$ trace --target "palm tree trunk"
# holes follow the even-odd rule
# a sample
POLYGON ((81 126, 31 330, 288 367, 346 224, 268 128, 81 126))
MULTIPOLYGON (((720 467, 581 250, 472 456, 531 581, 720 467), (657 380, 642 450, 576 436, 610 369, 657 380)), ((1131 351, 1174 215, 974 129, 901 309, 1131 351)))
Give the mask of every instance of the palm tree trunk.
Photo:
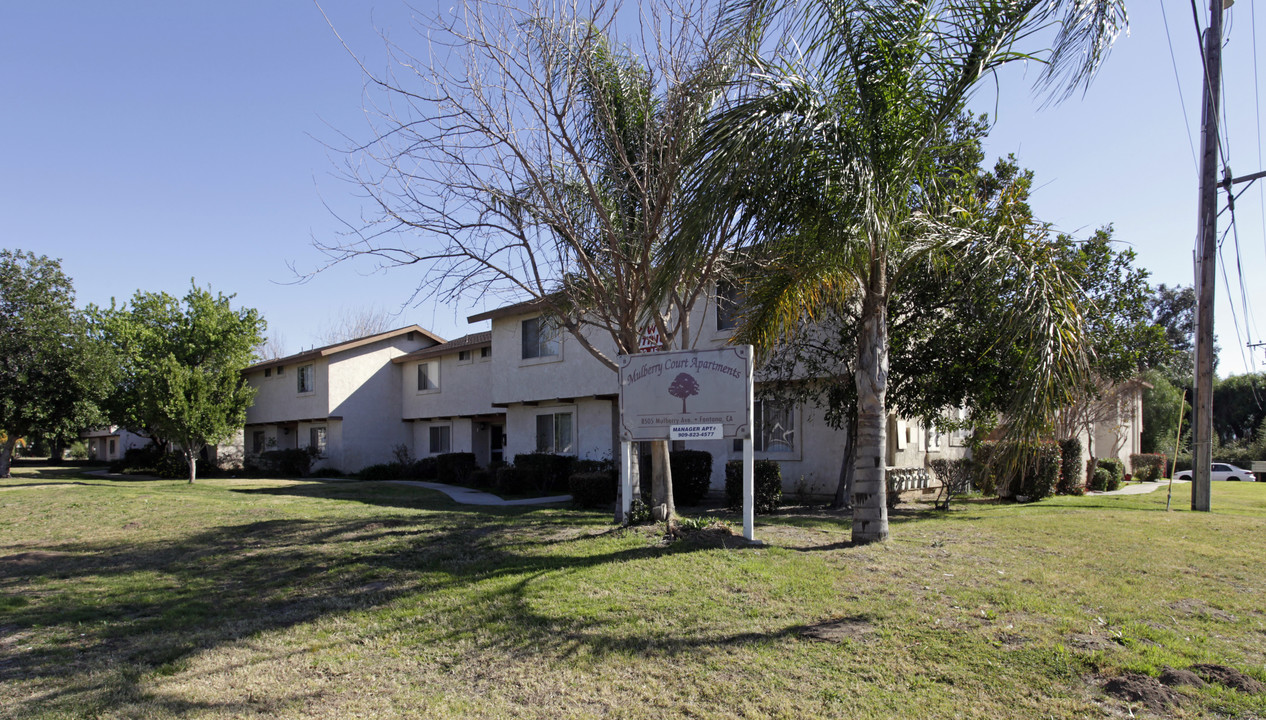
POLYGON ((852 538, 856 544, 887 540, 889 536, 884 455, 886 443, 886 393, 888 377, 888 336, 886 320, 886 296, 881 268, 873 271, 863 303, 858 349, 859 355, 855 376, 858 406, 852 538))

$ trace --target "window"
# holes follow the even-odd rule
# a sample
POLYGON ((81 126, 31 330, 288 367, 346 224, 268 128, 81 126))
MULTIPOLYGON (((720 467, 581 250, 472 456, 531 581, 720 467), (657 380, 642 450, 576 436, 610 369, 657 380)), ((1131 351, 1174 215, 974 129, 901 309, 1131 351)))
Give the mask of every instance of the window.
POLYGON ((573 434, 572 413, 568 412, 555 413, 538 415, 536 419, 537 427, 537 434, 536 451, 545 453, 570 454, 574 452, 573 443, 573 434))
POLYGON ((480 359, 486 359, 491 357, 491 346, 486 346, 481 348, 480 349, 480 359))
MULTIPOLYGON (((755 424, 753 431, 754 451, 768 453, 790 453, 795 451, 795 408, 793 404, 757 399, 753 409, 755 424)), ((733 447, 736 452, 742 450, 742 440, 735 440, 733 447)))
POLYGON ((307 365, 299 366, 297 378, 298 393, 308 393, 314 391, 314 380, 313 373, 314 367, 311 363, 307 365))
POLYGON ((472 350, 461 350, 458 354, 458 361, 463 363, 472 361, 472 350))
POLYGON ((740 299, 737 289, 730 283, 723 282, 718 284, 716 296, 716 331, 726 331, 733 330, 737 325, 737 312, 740 299))
POLYGON ((258 454, 262 453, 264 451, 265 443, 265 431, 253 431, 252 436, 252 449, 253 453, 258 454))
POLYGON ((438 363, 428 362, 418 364, 417 381, 417 389, 419 392, 435 390, 439 390, 438 363))
POLYGON ((431 426, 429 429, 429 452, 433 454, 446 453, 450 452, 451 444, 451 426, 431 426))
POLYGON ((272 376, 272 369, 267 367, 264 371, 264 378, 268 378, 272 376))
POLYGON ((110 439, 108 443, 108 456, 113 457, 116 452, 116 439, 110 439))
POLYGON ((327 443, 327 429, 323 426, 319 426, 310 428, 310 439, 309 446, 315 450, 318 457, 323 457, 326 455, 327 443))
POLYGON ((276 369, 276 376, 280 377, 285 374, 284 373, 284 366, 278 366, 276 369))
POLYGON ((558 355, 558 332, 543 316, 522 321, 522 359, 554 356, 558 355))

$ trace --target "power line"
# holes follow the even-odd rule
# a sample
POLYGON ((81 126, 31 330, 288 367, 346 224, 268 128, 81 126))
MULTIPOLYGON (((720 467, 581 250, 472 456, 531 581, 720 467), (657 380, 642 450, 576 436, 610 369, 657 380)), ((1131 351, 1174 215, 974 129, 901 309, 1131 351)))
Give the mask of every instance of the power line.
MULTIPOLYGON (((1187 136, 1194 166, 1198 177, 1199 171, 1199 165, 1194 144, 1193 134, 1191 129, 1181 82, 1175 55, 1171 33, 1165 9, 1165 3, 1161 2, 1160 6, 1166 34, 1168 47, 1171 60, 1171 66, 1173 70, 1180 103, 1181 112, 1187 131, 1187 136)), ((1259 120, 1259 138, 1260 136, 1260 118, 1259 120)), ((1266 214, 1263 221, 1266 222, 1266 214)))

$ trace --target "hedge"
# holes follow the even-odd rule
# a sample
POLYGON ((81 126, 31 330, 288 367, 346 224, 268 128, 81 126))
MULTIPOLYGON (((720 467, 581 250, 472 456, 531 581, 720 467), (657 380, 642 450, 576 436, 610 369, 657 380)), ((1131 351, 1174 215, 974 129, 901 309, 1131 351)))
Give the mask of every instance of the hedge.
POLYGON ((1056 490, 1057 494, 1064 495, 1082 495, 1084 491, 1084 474, 1081 469, 1081 443, 1078 438, 1072 437, 1059 442, 1060 456, 1060 475, 1056 490))
POLYGON ((1167 464, 1167 457, 1163 454, 1130 454, 1129 459, 1134 477, 1140 481, 1155 482, 1163 476, 1163 470, 1167 464))
POLYGON ((670 453, 670 466, 673 487, 674 503, 679 506, 693 506, 701 504, 710 489, 713 456, 709 452, 696 450, 678 450, 670 453))
POLYGON ((513 465, 521 476, 517 481, 531 490, 546 492, 557 491, 566 491, 576 460, 574 456, 543 453, 516 454, 513 465))
MULTIPOLYGON (((780 467, 777 461, 764 459, 754 461, 755 513, 760 514, 773 513, 781 505, 782 493, 782 484, 780 467)), ((725 468, 725 487, 727 506, 733 510, 740 510, 743 506, 743 462, 739 460, 727 461, 725 468)))
POLYGON ((478 467, 474 453, 455 452, 440 454, 435 457, 436 476, 439 482, 462 485, 467 485, 471 483, 471 477, 478 467))
POLYGON ((581 507, 590 508, 609 508, 613 507, 618 495, 618 478, 610 471, 577 472, 569 477, 568 484, 570 493, 575 504, 581 507))

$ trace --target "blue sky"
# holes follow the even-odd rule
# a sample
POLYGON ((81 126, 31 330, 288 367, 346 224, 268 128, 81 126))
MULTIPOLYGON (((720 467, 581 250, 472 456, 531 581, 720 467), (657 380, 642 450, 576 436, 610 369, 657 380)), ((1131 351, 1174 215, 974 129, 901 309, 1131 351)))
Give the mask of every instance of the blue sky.
MULTIPOLYGON (((335 239, 342 227, 332 212, 355 219, 361 211, 355 188, 335 177, 344 138, 368 138, 362 111, 362 74, 309 0, 224 0, 214 3, 43 0, 0 6, 0 95, 7 150, 0 174, 2 244, 61 258, 83 304, 127 299, 138 289, 182 294, 192 278, 260 309, 290 352, 313 345, 325 324, 343 308, 376 307, 395 312, 409 299, 418 276, 410 269, 374 274, 368 265, 338 267, 296 286, 290 265, 306 271, 321 263, 311 241, 335 239)), ((1021 165, 1037 172, 1036 213, 1060 229, 1082 237, 1110 222, 1158 283, 1191 284, 1195 225, 1196 171, 1189 138, 1199 127, 1199 58, 1189 3, 1165 1, 1189 127, 1185 122, 1159 4, 1133 2, 1131 35, 1122 38, 1090 91, 1045 110, 1029 88, 1039 67, 1015 67, 977 94, 975 107, 998 118, 986 147, 992 156, 1015 152, 1021 165)), ((1254 75, 1252 1, 1242 0, 1230 11, 1225 73, 1231 166, 1236 177, 1262 169, 1254 75)), ((321 6, 356 53, 376 70, 385 64, 378 27, 406 48, 415 42, 407 8, 398 2, 327 0, 321 6)), ((1266 313, 1266 242, 1261 190, 1255 185, 1237 203, 1241 260, 1248 283, 1249 312, 1266 313)), ((1237 337, 1226 287, 1219 271, 1217 330, 1222 347, 1219 375, 1263 370, 1266 351, 1240 351, 1246 336, 1260 342, 1259 323, 1244 319, 1233 266, 1231 284, 1240 331, 1237 337)), ((473 306, 406 306, 397 324, 418 323, 448 338, 481 329, 464 323, 473 306)), ((1258 50, 1266 55, 1265 17, 1258 50)), ((1234 261, 1230 238, 1223 258, 1234 261)))

